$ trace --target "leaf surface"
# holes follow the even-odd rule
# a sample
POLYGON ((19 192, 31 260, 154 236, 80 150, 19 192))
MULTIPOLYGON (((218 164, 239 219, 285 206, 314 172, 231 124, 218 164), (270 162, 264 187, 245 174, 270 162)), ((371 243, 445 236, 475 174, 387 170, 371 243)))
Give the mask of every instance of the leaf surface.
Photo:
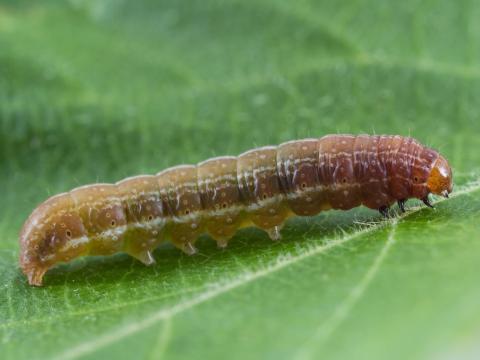
POLYGON ((473 357, 479 353, 480 317, 478 277, 480 250, 478 219, 480 214, 480 115, 478 105, 480 94, 480 7, 476 2, 360 1, 345 2, 209 1, 73 1, 65 3, 47 1, 37 4, 24 1, 0 2, 0 186, 2 190, 0 214, 0 347, 1 359, 201 358, 364 359, 453 359, 473 357), (91 182, 112 182, 131 175, 156 172, 170 165, 198 162, 212 156, 240 153, 248 148, 331 133, 385 133, 411 135, 442 152, 454 167, 455 187, 452 199, 439 201, 432 211, 411 200, 407 214, 384 221, 377 213, 361 208, 346 212, 329 211, 312 218, 298 218, 288 222, 282 242, 272 243, 259 229, 240 230, 225 252, 218 250, 212 240, 205 236, 199 241, 200 254, 190 258, 167 245, 154 252, 158 264, 149 268, 122 254, 106 258, 87 258, 50 270, 43 288, 30 288, 18 268, 18 231, 31 210, 48 196, 91 182))

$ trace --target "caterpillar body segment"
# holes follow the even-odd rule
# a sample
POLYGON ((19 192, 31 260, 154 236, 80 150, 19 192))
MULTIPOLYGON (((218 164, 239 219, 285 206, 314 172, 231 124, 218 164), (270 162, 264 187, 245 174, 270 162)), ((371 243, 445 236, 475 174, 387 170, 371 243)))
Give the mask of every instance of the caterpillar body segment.
POLYGON ((20 265, 30 284, 40 286, 45 272, 59 262, 66 262, 83 255, 108 255, 124 251, 147 265, 154 263, 152 252, 159 244, 168 239, 186 254, 196 253, 195 241, 202 233, 207 233, 223 248, 241 227, 256 226, 265 230, 273 240, 281 239, 280 229, 290 216, 311 216, 328 209, 346 210, 362 205, 375 209, 386 215, 390 206, 397 201, 402 211, 407 198, 419 198, 429 205, 428 193, 446 196, 452 191, 452 173, 447 161, 435 151, 408 137, 395 136, 341 135, 329 135, 319 139, 308 139, 292 141, 276 146, 268 146, 248 151, 236 157, 229 156, 210 159, 195 165, 183 165, 164 170, 156 175, 143 175, 125 179, 115 184, 96 184, 84 186, 48 199, 37 207, 24 224, 20 236, 20 265))

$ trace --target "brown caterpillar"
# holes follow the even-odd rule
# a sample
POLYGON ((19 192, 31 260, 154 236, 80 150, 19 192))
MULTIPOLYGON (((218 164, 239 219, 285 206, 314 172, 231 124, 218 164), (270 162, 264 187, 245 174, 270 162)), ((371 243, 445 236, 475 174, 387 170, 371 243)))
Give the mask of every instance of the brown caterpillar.
POLYGON ((452 190, 452 172, 447 160, 434 150, 425 147, 412 138, 399 136, 329 135, 319 139, 307 139, 288 142, 275 147, 269 146, 252 150, 235 157, 220 157, 207 160, 196 165, 183 165, 167 169, 155 175, 143 175, 125 179, 115 184, 93 184, 51 197, 36 208, 25 223, 20 234, 20 265, 30 284, 40 286, 45 272, 59 262, 66 262, 83 255, 107 255, 124 251, 147 265, 154 263, 152 251, 168 237, 177 248, 190 255, 196 252, 194 244, 199 234, 208 233, 223 249, 239 228, 255 226, 265 229, 273 240, 280 240, 280 231, 286 219, 294 215, 311 216, 330 208, 348 210, 361 204, 387 215, 389 207, 396 201, 403 212, 407 198, 419 198, 429 207, 428 193, 447 196, 452 190))

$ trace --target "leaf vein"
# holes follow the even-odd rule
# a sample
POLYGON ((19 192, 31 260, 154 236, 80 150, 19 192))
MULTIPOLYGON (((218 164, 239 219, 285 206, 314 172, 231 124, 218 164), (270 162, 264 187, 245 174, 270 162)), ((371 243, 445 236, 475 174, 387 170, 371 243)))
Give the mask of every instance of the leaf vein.
POLYGON ((310 359, 315 357, 313 351, 326 342, 330 337, 349 316, 356 304, 361 300, 369 286, 377 274, 389 251, 395 242, 395 231, 398 223, 398 219, 393 219, 390 232, 387 240, 369 268, 358 284, 353 288, 343 302, 337 306, 330 317, 326 321, 322 321, 313 334, 306 340, 306 344, 300 347, 300 350, 294 358, 298 360, 310 359))

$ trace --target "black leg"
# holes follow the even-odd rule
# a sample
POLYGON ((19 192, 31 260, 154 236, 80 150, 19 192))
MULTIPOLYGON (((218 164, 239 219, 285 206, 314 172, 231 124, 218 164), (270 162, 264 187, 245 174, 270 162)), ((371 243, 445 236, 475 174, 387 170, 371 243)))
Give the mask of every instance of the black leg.
POLYGON ((426 196, 422 199, 422 200, 425 205, 431 208, 435 208, 434 207, 430 202, 428 195, 426 196))
POLYGON ((402 213, 405 213, 405 204, 407 200, 405 199, 400 199, 402 200, 398 200, 398 202, 397 202, 400 209, 402 213))
POLYGON ((389 216, 389 211, 387 210, 389 210, 388 206, 382 206, 377 210, 386 218, 390 217, 389 216))

